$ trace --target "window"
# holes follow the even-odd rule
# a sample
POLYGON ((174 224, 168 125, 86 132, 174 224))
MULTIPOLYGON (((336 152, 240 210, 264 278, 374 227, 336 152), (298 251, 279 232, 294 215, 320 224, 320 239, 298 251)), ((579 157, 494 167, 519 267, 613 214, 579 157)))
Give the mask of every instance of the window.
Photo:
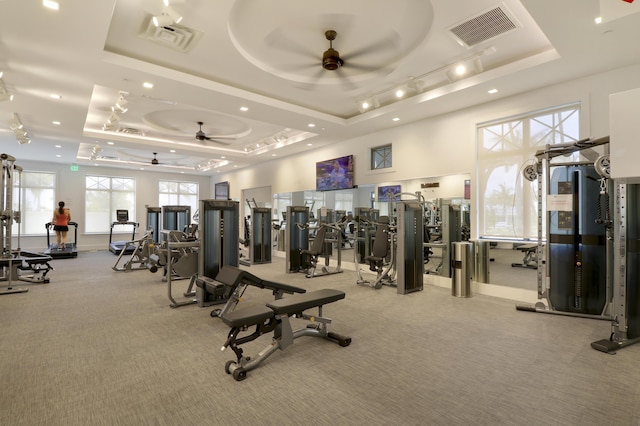
POLYGON ((371 148, 371 169, 374 170, 392 167, 392 145, 386 145, 381 147, 371 148))
POLYGON ((87 175, 85 181, 85 231, 88 233, 108 233, 111 227, 111 223, 116 220, 116 210, 123 209, 128 210, 130 220, 135 221, 136 216, 135 207, 135 179, 129 178, 98 176, 93 176, 87 175))
POLYGON ((190 206, 191 211, 192 218, 199 208, 199 199, 198 195, 199 187, 198 183, 194 182, 159 181, 159 206, 177 205, 190 206))
MULTIPOLYGON (((14 173, 13 210, 21 212, 20 231, 21 235, 44 235, 46 230, 44 225, 52 220, 53 211, 57 204, 55 200, 55 191, 56 173, 32 172, 23 171, 22 173, 14 173)), ((17 234, 18 230, 18 223, 13 223, 12 233, 17 234)))
POLYGON ((342 191, 344 192, 339 192, 335 194, 335 210, 343 210, 346 212, 353 212, 353 193, 350 191, 342 191))
POLYGON ((530 182, 522 178, 522 169, 533 162, 536 151, 548 144, 575 142, 579 139, 579 103, 532 113, 518 117, 481 124, 477 128, 477 152, 478 212, 479 236, 483 238, 503 238, 520 239, 524 238, 537 239, 537 181, 530 182))

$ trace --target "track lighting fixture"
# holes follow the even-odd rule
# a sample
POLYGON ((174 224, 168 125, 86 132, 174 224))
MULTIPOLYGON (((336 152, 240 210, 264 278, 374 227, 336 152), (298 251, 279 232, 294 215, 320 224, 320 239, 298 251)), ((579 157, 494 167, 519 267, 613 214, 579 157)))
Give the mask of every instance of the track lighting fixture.
POLYGON ((6 89, 4 83, 1 78, 1 72, 0 75, 0 102, 3 101, 12 101, 13 99, 13 94, 9 93, 6 89))
POLYGON ((404 98, 416 95, 424 92, 426 88, 434 89, 459 80, 473 74, 477 74, 484 71, 484 65, 481 58, 496 52, 496 48, 491 46, 479 52, 463 58, 458 61, 440 67, 418 76, 412 76, 405 82, 393 87, 389 87, 373 94, 370 98, 357 100, 358 109, 360 113, 364 113, 380 106, 380 104, 387 105, 404 98))
POLYGON ((10 130, 13 131, 17 141, 21 144, 27 144, 31 141, 28 136, 28 134, 23 125, 17 113, 13 113, 12 118, 8 122, 10 130))
POLYGON ((378 98, 374 96, 363 100, 358 103, 358 107, 361 113, 363 113, 371 109, 373 109, 379 107, 380 105, 378 98))

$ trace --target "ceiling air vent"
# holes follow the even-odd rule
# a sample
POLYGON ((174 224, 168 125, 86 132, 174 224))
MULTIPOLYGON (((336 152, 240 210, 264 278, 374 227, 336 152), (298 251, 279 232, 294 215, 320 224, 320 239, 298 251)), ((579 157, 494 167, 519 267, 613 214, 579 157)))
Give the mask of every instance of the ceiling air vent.
POLYGON ((123 133, 132 135, 145 136, 147 132, 139 129, 128 127, 119 127, 116 132, 123 133))
POLYGON ((448 29, 458 43, 464 46, 471 47, 508 33, 520 26, 513 15, 503 3, 489 10, 472 17, 448 29))
POLYGON ((148 24, 145 31, 139 36, 171 49, 185 53, 189 52, 194 46, 201 35, 200 32, 178 24, 174 24, 156 27, 153 23, 149 15, 148 24))

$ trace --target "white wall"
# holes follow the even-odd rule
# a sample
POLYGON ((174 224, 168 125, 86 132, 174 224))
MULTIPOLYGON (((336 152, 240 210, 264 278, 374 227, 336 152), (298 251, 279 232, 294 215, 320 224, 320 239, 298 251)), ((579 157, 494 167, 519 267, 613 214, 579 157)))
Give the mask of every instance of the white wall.
MULTIPOLYGON (((84 207, 85 175, 115 176, 132 178, 136 179, 136 216, 129 219, 141 223, 136 236, 141 236, 146 226, 146 205, 159 207, 158 184, 160 180, 199 182, 199 192, 200 198, 212 198, 212 188, 209 177, 183 174, 173 174, 144 171, 136 171, 114 168, 87 166, 79 165, 79 171, 72 172, 69 165, 43 162, 21 162, 18 158, 16 164, 22 167, 24 171, 56 172, 57 176, 55 192, 57 201, 63 201, 70 209, 72 216, 72 220, 78 223, 78 250, 103 250, 108 248, 109 234, 84 234, 84 207)), ((46 236, 21 236, 21 248, 28 251, 43 251, 46 247, 46 236)), ((12 246, 17 247, 17 241, 13 238, 12 246)), ((56 206, 51 206, 52 215, 56 206)), ((55 235, 52 236, 55 243, 55 235)), ((70 235, 70 241, 74 238, 70 235)), ((129 233, 127 238, 131 238, 129 233)))
POLYGON ((560 105, 576 102, 581 102, 581 138, 599 137, 609 135, 609 94, 640 87, 640 64, 571 81, 465 109, 337 143, 314 151, 277 160, 267 161, 252 169, 217 175, 213 178, 214 182, 230 180, 232 189, 232 198, 239 199, 241 189, 270 185, 274 193, 302 191, 315 189, 315 165, 317 161, 351 154, 355 155, 354 180, 357 185, 378 184, 452 175, 470 175, 472 182, 472 209, 475 188, 476 138, 476 124, 484 122, 560 105), (393 168, 381 171, 370 171, 370 148, 388 144, 393 144, 393 168))

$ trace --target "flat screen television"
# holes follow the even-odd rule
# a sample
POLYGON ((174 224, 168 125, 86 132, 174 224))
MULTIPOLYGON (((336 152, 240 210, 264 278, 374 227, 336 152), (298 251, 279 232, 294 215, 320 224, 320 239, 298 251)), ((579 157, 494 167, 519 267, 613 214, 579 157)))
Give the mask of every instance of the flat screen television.
POLYGON ((215 194, 214 198, 217 200, 229 200, 229 183, 230 182, 227 181, 223 182, 215 183, 214 188, 215 186, 215 194))
POLYGON ((350 189, 354 188, 353 175, 354 170, 353 163, 353 155, 345 156, 323 161, 316 163, 316 191, 322 191, 346 189, 350 189))
POLYGON ((378 186, 378 202, 386 202, 390 201, 393 196, 401 193, 401 185, 390 185, 386 186, 378 186))

